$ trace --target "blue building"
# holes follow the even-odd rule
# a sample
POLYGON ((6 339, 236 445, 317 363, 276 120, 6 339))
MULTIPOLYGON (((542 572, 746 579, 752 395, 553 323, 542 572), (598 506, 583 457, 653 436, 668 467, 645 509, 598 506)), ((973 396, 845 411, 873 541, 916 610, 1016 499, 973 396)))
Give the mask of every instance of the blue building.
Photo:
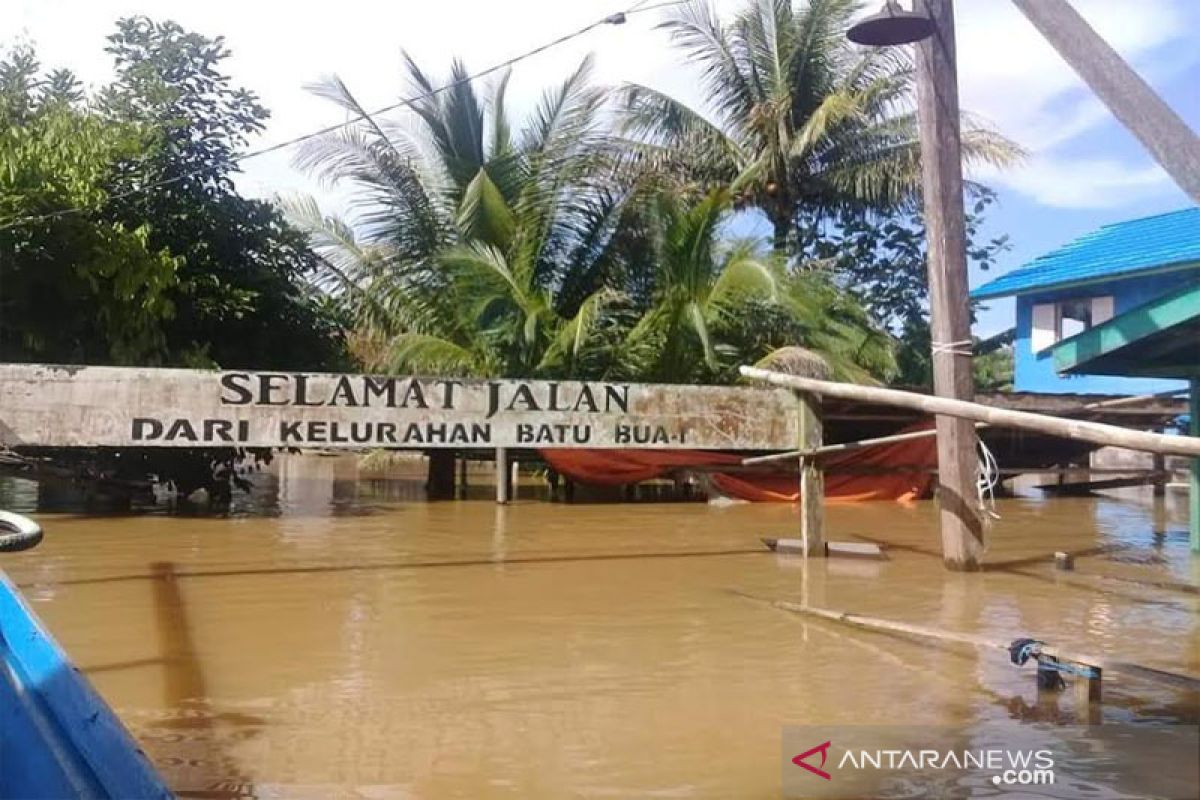
POLYGON ((1015 368, 1014 387, 1017 391, 1092 394, 1143 394, 1187 388, 1185 381, 1150 378, 1057 373, 1052 352, 1053 347, 1102 323, 1200 281, 1200 206, 1105 226, 973 290, 971 297, 977 300, 1014 296, 1016 300, 1015 368))

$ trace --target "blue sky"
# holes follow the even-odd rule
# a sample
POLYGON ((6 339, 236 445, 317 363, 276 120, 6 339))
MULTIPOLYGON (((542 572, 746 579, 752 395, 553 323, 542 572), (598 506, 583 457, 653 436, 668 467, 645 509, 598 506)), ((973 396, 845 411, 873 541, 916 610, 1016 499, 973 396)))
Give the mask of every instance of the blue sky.
MULTIPOLYGON (((47 65, 72 67, 88 84, 102 84, 111 74, 103 40, 119 17, 137 13, 171 19, 208 35, 224 34, 233 53, 226 65, 238 82, 258 92, 273 114, 269 127, 251 146, 264 146, 343 119, 342 113, 303 88, 324 75, 338 73, 370 108, 393 103, 405 90, 400 71, 400 50, 407 49, 434 73, 442 73, 452 55, 461 55, 472 69, 486 67, 630 5, 634 0, 457 0, 453 2, 348 0, 324 7, 264 0, 14 0, 8 0, 0 27, 0 47, 20 41, 33 42, 47 65)), ((994 273, 1015 267, 1100 225, 1190 205, 1189 201, 1101 105, 1008 0, 961 0, 956 4, 961 104, 1025 147, 1032 156, 1022 168, 973 175, 999 191, 999 202, 990 212, 985 235, 1008 234, 1013 245, 994 273)), ((1200 3, 1195 0, 1072 0, 1078 10, 1194 128, 1200 128, 1200 52, 1193 33, 1200 28, 1200 3)), ((587 52, 595 53, 598 83, 632 81, 651 85, 699 105, 698 76, 680 62, 663 33, 653 28, 663 11, 635 16, 625 26, 608 26, 518 66, 510 84, 510 108, 517 116, 530 108, 547 85, 562 78, 587 52)), ((238 182, 243 191, 260 196, 305 192, 315 194, 327 210, 345 209, 346 190, 319 185, 293 168, 288 153, 251 160, 238 182)), ((976 332, 985 336, 1011 325, 1011 302, 994 300, 980 318, 976 332)), ((725 16, 746 0, 715 0, 719 12, 725 16)), ((971 274, 973 287, 992 276, 971 274)))
MULTIPOLYGON (((1096 159, 1121 165, 1119 175, 1138 177, 1131 185, 1102 189, 1091 203, 1087 198, 1053 198, 1001 185, 1001 200, 989 216, 985 234, 1008 233, 1014 248, 1001 259, 997 269, 984 273, 976 269, 971 274, 973 287, 1008 269, 1019 267, 1032 259, 1102 225, 1190 206, 1194 203, 1159 170, 1137 140, 1110 115, 1104 114, 1093 126, 1057 146, 1054 151, 1065 151, 1079 159, 1096 159), (1144 173, 1146 182, 1138 182, 1144 173)), ((1200 20, 1200 4, 1179 2, 1177 6, 1186 36, 1171 39, 1141 54, 1135 62, 1141 74, 1194 130, 1200 130, 1200 51, 1195 46, 1194 33, 1200 20)), ((988 310, 981 314, 976 332, 985 336, 1012 325, 1012 300, 989 301, 988 310)), ((1076 3, 1085 12, 1087 3, 1076 3)))

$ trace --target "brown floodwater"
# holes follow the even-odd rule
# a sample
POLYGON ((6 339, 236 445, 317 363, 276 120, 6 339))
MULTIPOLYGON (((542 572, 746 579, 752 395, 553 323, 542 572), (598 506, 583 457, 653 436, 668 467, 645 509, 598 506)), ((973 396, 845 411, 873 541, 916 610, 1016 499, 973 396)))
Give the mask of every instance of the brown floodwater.
MULTIPOLYGON (((175 514, 96 515, 39 513, 47 535, 41 547, 0 561, 74 660, 116 710, 178 794, 191 797, 538 798, 776 798, 780 794, 781 727, 792 724, 1023 725, 1032 720, 1075 720, 1070 691, 1055 703, 1038 703, 1032 667, 1014 668, 1003 653, 933 645, 800 617, 763 601, 791 600, 1007 640, 1023 635, 1172 671, 1200 673, 1200 597, 1177 585, 1200 583, 1200 559, 1188 556, 1184 498, 1001 500, 990 534, 989 571, 964 576, 942 569, 933 503, 830 506, 831 538, 886 542, 889 561, 803 560, 766 553, 758 537, 795 535, 796 510, 777 504, 715 506, 698 503, 550 503, 528 498, 500 508, 484 498, 424 504, 418 479, 359 479, 349 459, 305 457, 279 463, 238 513, 221 518, 175 514), (1049 562, 1055 550, 1084 551, 1074 573, 1056 573, 1049 562)), ((1106 679, 1103 720, 1148 723, 1200 722, 1197 693, 1152 684, 1106 679)), ((33 500, 9 487, 9 508, 33 500)))

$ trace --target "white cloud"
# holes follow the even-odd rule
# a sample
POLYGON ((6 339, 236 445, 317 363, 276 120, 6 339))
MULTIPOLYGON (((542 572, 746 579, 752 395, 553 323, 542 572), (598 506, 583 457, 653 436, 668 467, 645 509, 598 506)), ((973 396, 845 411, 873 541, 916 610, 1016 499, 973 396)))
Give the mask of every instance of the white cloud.
MULTIPOLYGON (((93 85, 111 77, 103 40, 118 17, 138 13, 173 19, 204 34, 224 34, 234 55, 226 64, 238 82, 257 91, 274 114, 268 129, 254 145, 274 143, 344 118, 336 108, 304 91, 303 85, 336 71, 370 108, 394 102, 405 92, 399 51, 404 47, 432 71, 443 73, 453 55, 463 56, 472 70, 491 65, 631 4, 631 0, 461 0, 431 3, 426 0, 347 0, 325 5, 236 0, 17 0, 15 12, 6 7, 0 46, 22 36, 36 41, 45 64, 70 66, 93 85)), ((1070 159, 1071 141, 1108 120, 1110 116, 1008 0, 960 0, 957 6, 962 106, 988 119, 1035 154, 1030 166, 994 178, 995 183, 1052 205, 1075 205, 1113 187, 1153 187, 1147 161, 1079 160, 1070 159), (1045 175, 1069 176, 1083 182, 1073 187, 1053 187, 1045 175)), ((597 80, 609 83, 642 81, 697 103, 701 94, 696 75, 680 65, 663 32, 652 29, 662 11, 633 16, 624 26, 608 26, 521 64, 514 73, 509 95, 515 112, 530 108, 544 87, 561 78, 589 51, 595 51, 597 80)), ((1151 77, 1159 65, 1156 52, 1185 26, 1184 0, 1074 0, 1076 6, 1115 47, 1151 77)), ((257 194, 318 188, 290 167, 287 155, 277 154, 249 161, 240 185, 257 194)), ((741 5, 741 0, 717 0, 723 14, 741 5)), ((1196 54, 1190 50, 1187 65, 1196 66, 1196 54)))
POLYGON ((984 177, 985 181, 1002 184, 1026 195, 1041 205, 1071 209, 1104 209, 1136 204, 1159 195, 1173 185, 1166 174, 1158 165, 1134 166, 1111 159, 1086 159, 1034 156, 1027 163, 1000 176, 993 174, 984 177))
MULTIPOLYGON (((969 0, 958 5, 959 76, 962 107, 977 113, 1029 150, 1032 158, 1022 168, 985 174, 992 183, 1027 195, 1041 204, 1074 208, 1116 207, 1171 190, 1170 181, 1147 155, 1120 161, 1115 156, 1081 159, 1072 154, 1077 138, 1113 121, 1112 115, 1009 0, 969 0)), ((1075 7, 1106 40, 1152 84, 1183 68, 1197 68, 1197 54, 1189 47, 1186 61, 1180 61, 1177 54, 1163 54, 1163 48, 1189 31, 1183 0, 1074 0, 1075 7)))

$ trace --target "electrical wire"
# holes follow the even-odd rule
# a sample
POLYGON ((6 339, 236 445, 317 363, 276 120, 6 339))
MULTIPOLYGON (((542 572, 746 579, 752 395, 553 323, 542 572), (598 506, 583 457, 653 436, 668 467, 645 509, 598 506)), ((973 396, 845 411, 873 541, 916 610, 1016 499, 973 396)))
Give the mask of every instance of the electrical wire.
MULTIPOLYGON (((418 95, 369 111, 355 115, 343 122, 331 125, 233 157, 230 161, 234 166, 250 159, 279 151, 389 112, 412 105, 463 85, 468 84, 580 37, 603 25, 623 25, 629 16, 671 6, 680 5, 690 0, 668 0, 646 7, 647 0, 641 0, 625 10, 613 13, 571 32, 477 72, 418 95)), ((123 199, 194 178, 207 172, 211 168, 202 168, 130 189, 108 196, 109 201, 123 199)), ((86 207, 72 207, 42 214, 22 217, 0 226, 0 233, 25 224, 41 222, 88 211, 86 207)))

